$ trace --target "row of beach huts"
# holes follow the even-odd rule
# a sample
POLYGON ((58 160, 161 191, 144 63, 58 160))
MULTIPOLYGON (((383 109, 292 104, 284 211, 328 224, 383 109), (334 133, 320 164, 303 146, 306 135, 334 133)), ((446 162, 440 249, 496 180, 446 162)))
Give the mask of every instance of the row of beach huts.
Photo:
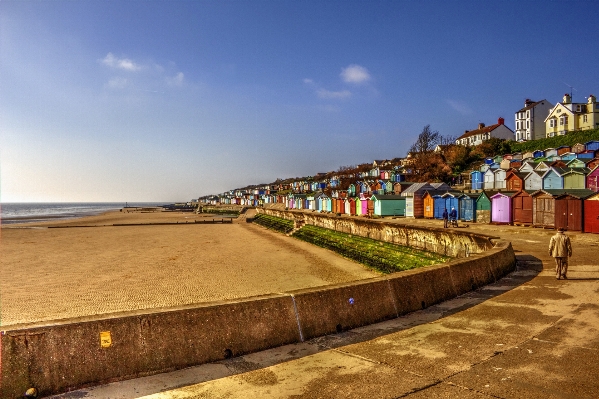
POLYGON ((298 209, 358 216, 433 218, 440 219, 444 209, 456 208, 459 220, 471 222, 511 224, 550 228, 562 227, 567 230, 599 233, 599 157, 599 140, 569 147, 565 146, 521 154, 509 154, 486 159, 482 165, 469 173, 470 180, 465 191, 458 191, 444 183, 409 183, 404 181, 404 171, 395 170, 394 180, 386 180, 388 171, 377 167, 376 171, 381 173, 380 179, 355 181, 345 190, 332 189, 331 195, 324 194, 322 188, 335 186, 325 181, 310 182, 315 190, 310 192, 295 189, 285 194, 274 190, 242 196, 214 197, 212 203, 234 203, 242 205, 259 206, 271 203, 281 203, 288 209, 298 209))

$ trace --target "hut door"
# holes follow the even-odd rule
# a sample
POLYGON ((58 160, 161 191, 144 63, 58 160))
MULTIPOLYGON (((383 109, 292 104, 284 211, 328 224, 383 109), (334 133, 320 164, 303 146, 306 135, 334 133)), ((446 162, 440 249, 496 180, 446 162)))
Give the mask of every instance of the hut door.
POLYGON ((584 218, 585 216, 584 230, 585 232, 594 233, 599 233, 599 200, 584 200, 584 218))
POLYGON ((562 199, 560 200, 555 200, 555 228, 557 229, 561 227, 567 229, 568 221, 568 199, 562 199))
POLYGON ((567 210, 568 216, 568 220, 567 229, 573 231, 582 231, 582 201, 578 199, 568 199, 567 202, 568 206, 567 210))

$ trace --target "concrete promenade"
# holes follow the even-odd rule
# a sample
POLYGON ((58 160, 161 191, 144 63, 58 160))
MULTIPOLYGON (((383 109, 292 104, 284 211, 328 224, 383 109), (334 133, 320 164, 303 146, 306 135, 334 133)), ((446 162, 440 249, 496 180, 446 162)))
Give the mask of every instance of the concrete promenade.
MULTIPOLYGON (((572 239, 574 255, 570 263, 569 280, 555 280, 553 259, 548 256, 548 243, 553 231, 519 227, 470 224, 459 229, 497 236, 511 241, 517 256, 518 269, 498 282, 457 298, 393 320, 296 344, 174 372, 85 389, 52 397, 60 398, 303 398, 599 398, 599 287, 599 236, 589 234, 567 233, 572 239)), ((440 221, 396 219, 396 222, 442 227, 440 221)))

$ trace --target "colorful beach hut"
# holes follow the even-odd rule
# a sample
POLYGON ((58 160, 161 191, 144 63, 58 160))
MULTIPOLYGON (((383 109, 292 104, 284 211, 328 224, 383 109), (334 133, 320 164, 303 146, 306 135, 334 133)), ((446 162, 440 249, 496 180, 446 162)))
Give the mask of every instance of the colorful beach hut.
POLYGON ((483 187, 483 182, 484 184, 483 178, 483 174, 481 171, 475 170, 470 173, 471 177, 471 189, 476 190, 481 190, 483 187))
POLYGON ((584 211, 584 232, 593 233, 599 233, 599 193, 595 193, 585 199, 583 203, 584 211))
POLYGON ((476 221, 476 206, 477 202, 476 201, 479 195, 470 193, 466 193, 458 196, 459 204, 459 216, 460 220, 467 221, 476 221))
POLYGON ((487 223, 487 224, 491 222, 491 216, 492 206, 491 197, 497 192, 491 191, 482 191, 476 201, 476 210, 475 214, 477 223, 487 223))
POLYGON ((405 206, 406 198, 398 195, 394 195, 388 194, 386 195, 376 194, 371 197, 374 203, 374 214, 380 216, 405 216, 405 206))
POLYGON ((512 224, 512 203, 511 199, 515 193, 511 192, 501 192, 496 194, 491 197, 492 206, 491 215, 491 222, 501 224, 512 224))
POLYGON ((515 194, 512 198, 513 220, 513 224, 526 225, 532 225, 533 221, 533 202, 531 194, 534 192, 522 190, 515 194))

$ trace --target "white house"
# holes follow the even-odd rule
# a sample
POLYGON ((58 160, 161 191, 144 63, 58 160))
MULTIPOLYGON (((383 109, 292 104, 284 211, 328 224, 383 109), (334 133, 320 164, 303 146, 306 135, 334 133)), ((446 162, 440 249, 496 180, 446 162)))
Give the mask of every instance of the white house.
POLYGON ((496 138, 510 140, 514 140, 514 133, 512 130, 505 126, 503 118, 498 118, 498 124, 487 126, 483 123, 479 123, 478 129, 470 131, 465 131, 465 133, 456 140, 456 144, 460 145, 469 146, 478 145, 491 138, 496 138))
POLYGON ((546 126, 545 119, 549 114, 550 110, 553 108, 553 104, 544 99, 536 102, 526 98, 524 107, 515 113, 515 138, 517 141, 534 140, 546 137, 546 126))

